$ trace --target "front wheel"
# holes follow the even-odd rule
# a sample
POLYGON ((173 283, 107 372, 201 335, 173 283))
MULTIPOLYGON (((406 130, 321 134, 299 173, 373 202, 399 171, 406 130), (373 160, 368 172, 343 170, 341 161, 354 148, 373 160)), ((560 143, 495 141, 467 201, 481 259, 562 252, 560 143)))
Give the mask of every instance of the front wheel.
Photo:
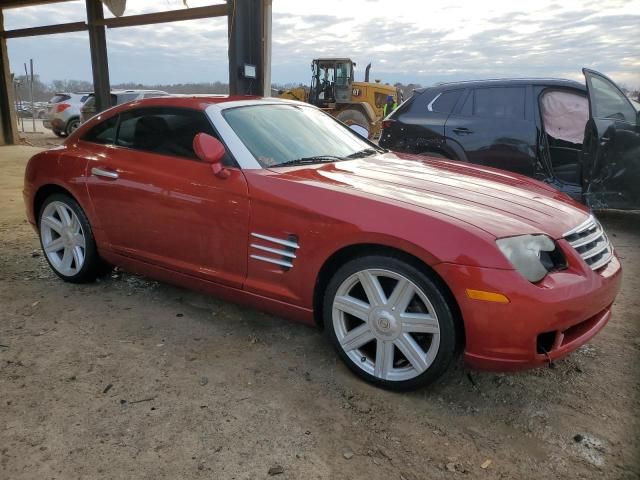
POLYGON ((372 255, 354 259, 345 264, 335 273, 325 292, 323 311, 325 329, 341 358, 354 373, 375 385, 394 390, 410 390, 432 383, 444 373, 454 357, 456 348, 456 333, 452 311, 439 285, 427 275, 412 265, 396 257, 372 255))
POLYGON ((79 204, 70 196, 63 194, 53 194, 46 199, 39 213, 39 229, 41 245, 46 258, 53 271, 63 280, 74 283, 83 283, 93 281, 101 271, 102 263, 98 255, 96 245, 88 219, 79 204))

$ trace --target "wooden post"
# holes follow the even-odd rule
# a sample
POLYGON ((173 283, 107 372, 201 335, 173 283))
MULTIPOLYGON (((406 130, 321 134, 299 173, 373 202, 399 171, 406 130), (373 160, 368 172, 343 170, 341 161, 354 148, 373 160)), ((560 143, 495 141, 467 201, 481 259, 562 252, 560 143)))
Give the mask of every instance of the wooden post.
MULTIPOLYGON (((19 140, 17 125, 17 119, 14 106, 14 92, 12 75, 11 75, 7 49, 6 43, 6 39, 0 35, 0 145, 18 144, 19 140)), ((2 8, 0 11, 0 32, 4 31, 4 20, 2 8)))
POLYGON ((87 22, 89 36, 94 90, 96 101, 96 113, 111 107, 110 85, 105 31, 103 6, 100 0, 86 0, 87 22))

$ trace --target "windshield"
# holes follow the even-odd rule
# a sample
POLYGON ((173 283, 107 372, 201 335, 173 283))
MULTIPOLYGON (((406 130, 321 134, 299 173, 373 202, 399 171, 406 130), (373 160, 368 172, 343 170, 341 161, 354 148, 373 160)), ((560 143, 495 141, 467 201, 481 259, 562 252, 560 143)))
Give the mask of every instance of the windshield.
POLYGON ((347 127, 343 126, 330 116, 312 107, 292 105, 253 105, 228 109, 223 112, 224 118, 259 163, 264 167, 273 167, 303 159, 312 159, 325 160, 329 158, 341 159, 365 150, 372 149, 373 146, 347 127))
POLYGON ((348 84, 350 79, 350 65, 347 63, 338 63, 336 66, 336 85, 343 86, 348 84))

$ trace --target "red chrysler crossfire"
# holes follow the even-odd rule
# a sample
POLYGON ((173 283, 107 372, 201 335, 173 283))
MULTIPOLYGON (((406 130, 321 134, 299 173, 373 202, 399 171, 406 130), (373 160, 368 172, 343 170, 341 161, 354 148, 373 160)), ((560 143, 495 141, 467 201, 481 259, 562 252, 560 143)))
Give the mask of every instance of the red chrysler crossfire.
POLYGON ((28 218, 38 233, 47 261, 57 275, 68 282, 90 282, 111 265, 204 292, 323 328, 349 369, 369 382, 390 389, 404 390, 426 385, 442 375, 459 351, 471 368, 507 371, 538 366, 562 357, 591 339, 608 321, 621 281, 621 265, 602 226, 587 209, 551 187, 517 174, 450 161, 395 153, 381 149, 317 108, 300 102, 254 97, 165 97, 132 102, 107 110, 81 126, 60 146, 33 156, 26 167, 24 194, 28 218))

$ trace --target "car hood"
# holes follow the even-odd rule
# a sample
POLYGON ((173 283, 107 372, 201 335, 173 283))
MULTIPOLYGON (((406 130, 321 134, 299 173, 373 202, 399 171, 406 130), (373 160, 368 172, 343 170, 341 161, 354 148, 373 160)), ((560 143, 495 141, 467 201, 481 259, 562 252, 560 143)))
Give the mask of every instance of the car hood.
POLYGON ((545 233, 557 239, 587 219, 589 214, 586 208, 550 186, 517 174, 458 162, 398 153, 387 153, 359 159, 310 166, 278 169, 282 173, 297 181, 312 182, 321 187, 342 189, 377 200, 409 205, 451 217, 476 227, 496 237, 503 237, 531 233, 545 233))

